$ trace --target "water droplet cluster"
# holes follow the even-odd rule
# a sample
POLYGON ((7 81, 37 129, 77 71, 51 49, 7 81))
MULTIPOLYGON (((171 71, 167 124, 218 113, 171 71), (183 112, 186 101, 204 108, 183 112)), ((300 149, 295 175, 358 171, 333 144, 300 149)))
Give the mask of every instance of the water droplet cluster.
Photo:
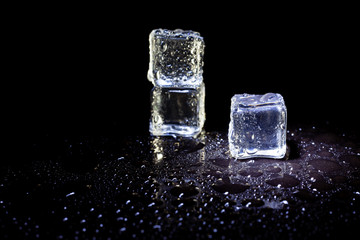
MULTIPOLYGON (((11 166, 1 168, 0 187, 0 230, 2 239, 50 238, 61 239, 123 238, 128 239, 189 237, 222 239, 237 238, 312 238, 325 235, 332 236, 345 225, 356 226, 360 221, 360 160, 358 144, 355 140, 315 128, 304 128, 288 129, 286 156, 282 159, 268 159, 264 158, 236 160, 229 153, 227 133, 217 132, 202 133, 197 139, 162 137, 86 137, 65 140, 62 144, 62 150, 53 155, 45 156, 20 168, 11 166), (77 153, 74 157, 74 147, 77 153)), ((45 149, 48 145, 44 143, 38 143, 38 149, 45 149)))

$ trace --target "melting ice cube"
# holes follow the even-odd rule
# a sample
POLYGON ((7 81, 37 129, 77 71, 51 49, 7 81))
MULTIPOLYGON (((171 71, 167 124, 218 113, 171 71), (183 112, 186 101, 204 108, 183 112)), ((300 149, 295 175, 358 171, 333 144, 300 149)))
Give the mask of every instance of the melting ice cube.
POLYGON ((231 110, 228 136, 231 155, 236 158, 241 159, 257 157, 280 158, 284 157, 286 150, 286 135, 287 113, 286 107, 283 98, 280 94, 268 93, 264 95, 244 94, 235 94, 231 100, 231 110))
POLYGON ((201 83, 203 79, 202 75, 203 71, 204 39, 198 34, 200 33, 189 30, 184 30, 178 29, 174 30, 156 29, 151 32, 149 37, 150 49, 150 58, 148 74, 148 80, 152 82, 155 85, 163 87, 174 86, 178 87, 187 86, 187 87, 192 86, 198 87, 201 83))

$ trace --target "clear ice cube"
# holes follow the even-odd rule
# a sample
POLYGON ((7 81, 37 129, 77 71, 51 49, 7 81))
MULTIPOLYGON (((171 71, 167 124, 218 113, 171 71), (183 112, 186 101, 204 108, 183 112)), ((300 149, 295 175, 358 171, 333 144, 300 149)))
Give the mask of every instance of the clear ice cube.
POLYGON ((148 80, 152 82, 155 85, 164 87, 173 86, 181 87, 184 86, 198 86, 202 83, 204 45, 204 41, 198 32, 187 30, 175 29, 177 30, 155 29, 150 33, 149 38, 150 57, 148 75, 148 80))
POLYGON ((233 96, 231 100, 231 109, 229 129, 228 135, 230 152, 232 156, 238 159, 242 159, 258 157, 275 158, 284 158, 286 151, 286 138, 287 110, 283 98, 280 94, 272 93, 268 93, 263 95, 245 94, 238 94, 233 96))
POLYGON ((151 96, 151 112, 150 127, 149 129, 152 136, 173 136, 196 137, 201 131, 205 121, 205 86, 203 82, 199 87, 193 88, 175 88, 173 87, 169 88, 156 86, 152 89, 151 96))

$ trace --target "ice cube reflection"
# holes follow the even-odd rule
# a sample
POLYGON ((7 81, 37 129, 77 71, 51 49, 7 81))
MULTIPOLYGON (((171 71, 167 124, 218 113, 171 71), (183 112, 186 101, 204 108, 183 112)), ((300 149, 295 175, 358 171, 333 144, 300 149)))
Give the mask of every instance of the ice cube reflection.
POLYGON ((191 137, 179 137, 175 138, 166 136, 154 137, 153 136, 150 142, 151 144, 151 149, 153 156, 153 160, 155 165, 160 165, 167 168, 182 168, 182 166, 200 166, 204 165, 205 157, 205 133, 203 132, 195 138, 191 137), (183 154, 187 156, 186 158, 183 158, 183 154))
POLYGON ((163 141, 164 140, 160 137, 156 137, 151 141, 152 145, 153 156, 154 164, 158 164, 159 163, 163 160, 164 156, 163 141))
MULTIPOLYGON (((331 134, 318 128, 307 128, 302 126, 301 130, 290 128, 288 135, 290 154, 286 160, 258 158, 256 159, 236 160, 230 156, 228 149, 227 133, 209 132, 202 134, 200 140, 182 138, 138 136, 134 137, 81 137, 83 156, 95 152, 96 167, 87 169, 86 175, 83 171, 68 170, 64 162, 73 160, 65 148, 62 154, 50 161, 35 161, 24 166, 9 165, 8 169, 0 177, 1 197, 0 202, 1 228, 5 234, 15 233, 33 239, 38 234, 46 239, 57 237, 67 239, 77 237, 82 239, 135 238, 145 239, 152 238, 174 238, 178 236, 194 239, 204 239, 210 236, 217 239, 290 238, 315 239, 325 232, 336 233, 345 225, 355 232, 359 222, 360 202, 360 161, 358 141, 339 134, 331 134), (55 232, 49 232, 50 225, 55 232)), ((64 146, 74 145, 78 139, 65 139, 64 146)), ((43 145, 40 149, 45 150, 48 145, 43 145)))

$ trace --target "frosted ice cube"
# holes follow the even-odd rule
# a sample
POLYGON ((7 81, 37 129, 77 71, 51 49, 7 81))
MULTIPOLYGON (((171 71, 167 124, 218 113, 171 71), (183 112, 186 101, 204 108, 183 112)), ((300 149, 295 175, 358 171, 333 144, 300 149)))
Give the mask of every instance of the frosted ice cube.
POLYGON ((204 40, 199 33, 189 30, 184 30, 178 29, 174 30, 158 29, 154 29, 149 36, 150 57, 148 75, 148 80, 159 86, 175 86, 179 87, 186 86, 200 85, 203 79, 202 75, 203 71, 204 40))
POLYGON ((283 98, 280 94, 272 93, 268 93, 264 95, 242 94, 234 95, 231 100, 231 109, 229 129, 228 135, 230 152, 233 157, 241 159, 257 157, 278 158, 284 157, 286 150, 286 135, 287 113, 286 107, 283 98))
POLYGON ((205 96, 205 86, 203 82, 198 88, 165 88, 156 86, 152 89, 151 96, 151 106, 150 133, 154 136, 178 136, 193 137, 200 133, 203 127, 205 120, 205 108, 204 104, 205 96))

